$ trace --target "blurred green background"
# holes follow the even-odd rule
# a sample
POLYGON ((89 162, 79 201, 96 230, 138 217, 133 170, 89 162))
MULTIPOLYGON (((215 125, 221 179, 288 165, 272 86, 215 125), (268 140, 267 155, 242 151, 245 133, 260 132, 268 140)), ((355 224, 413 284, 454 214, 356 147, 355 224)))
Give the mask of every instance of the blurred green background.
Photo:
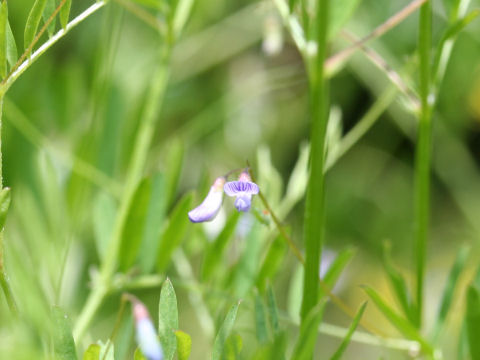
MULTIPOLYGON (((74 322, 84 303, 102 255, 98 239, 109 230, 127 168, 160 41, 158 33, 126 9, 120 2, 113 1, 81 24, 39 59, 12 87, 5 98, 2 139, 4 184, 12 188, 12 204, 5 230, 5 258, 7 272, 22 315, 19 321, 10 315, 3 296, 0 301, 0 357, 30 359, 49 348, 41 334, 49 327, 46 315, 51 304, 60 305, 74 322), (88 164, 114 180, 110 183, 83 168, 76 174, 71 168, 88 164)), ((197 0, 186 27, 172 54, 171 75, 158 121, 145 175, 160 174, 167 178, 180 169, 165 210, 168 215, 182 195, 192 190, 196 193, 192 206, 200 202, 214 178, 249 161, 275 211, 302 150, 309 138, 308 84, 302 60, 284 28, 272 1, 197 0)), ((327 246, 323 257, 327 260, 343 249, 352 247, 356 252, 334 291, 354 309, 367 299, 359 285, 370 284, 394 303, 381 263, 382 242, 390 240, 394 260, 410 282, 413 278, 413 172, 415 120, 397 97, 365 136, 327 172, 327 246)), ((446 278, 458 248, 465 244, 471 247, 467 269, 460 279, 461 290, 473 276, 479 259, 480 171, 480 22, 474 21, 457 39, 441 90, 434 118, 431 233, 429 246, 426 297, 426 329, 433 323, 446 278)), ((176 258, 166 272, 171 278, 179 300, 180 328, 193 336, 192 359, 207 359, 212 341, 195 312, 195 296, 200 295, 215 323, 219 324, 229 306, 239 298, 244 298, 235 330, 243 337, 242 358, 251 358, 256 350, 252 284, 237 279, 258 271, 270 236, 258 237, 255 242, 237 233, 229 244, 216 279, 193 284, 176 258)), ((391 86, 385 75, 358 52, 331 80, 331 105, 337 124, 329 141, 338 141, 339 134, 346 134, 377 99, 391 86)), ((417 12, 384 36, 369 43, 393 67, 411 80, 418 75, 407 68, 416 49, 417 12)), ((283 249, 278 270, 272 280, 279 307, 286 319, 284 326, 293 337, 299 329, 289 322, 296 319, 300 298, 297 261, 283 249)), ((362 0, 344 27, 356 35, 365 35, 408 2, 362 0)), ((213 226, 206 231, 202 225, 187 224, 182 245, 195 278, 200 279, 203 258, 213 226)), ((85 340, 77 344, 79 351, 98 339, 105 341, 110 336, 119 307, 119 293, 112 293, 100 309, 85 340)), ((444 359, 453 358, 464 309, 463 290, 457 292, 444 336, 444 359)), ((352 342, 344 359, 408 359, 407 352, 352 342)), ((23 43, 23 27, 33 0, 9 1, 9 19, 18 45, 23 43)), ((293 202, 284 220, 298 246, 302 249, 303 199, 293 202)), ((400 336, 373 306, 368 306, 364 317, 391 337, 400 336)), ((132 290, 145 302, 156 319, 159 284, 148 289, 132 290)), ((132 325, 124 321, 124 348, 116 349, 118 359, 129 357, 134 348, 132 325)), ((351 321, 330 303, 323 320, 346 327, 351 321)), ((434 1, 434 39, 438 39, 446 20, 441 2, 434 1)), ((330 353, 341 343, 338 338, 321 333, 317 353, 330 353)), ((339 34, 332 39, 330 54, 348 44, 339 34)), ((82 12, 91 2, 73 0, 72 15, 82 12)), ((235 211, 229 202, 214 224, 219 223, 235 211)), ((125 274, 135 273, 135 265, 122 269, 125 274)), ((260 213, 264 207, 257 198, 253 204, 260 213)), ((159 215, 159 228, 165 217, 159 215)))

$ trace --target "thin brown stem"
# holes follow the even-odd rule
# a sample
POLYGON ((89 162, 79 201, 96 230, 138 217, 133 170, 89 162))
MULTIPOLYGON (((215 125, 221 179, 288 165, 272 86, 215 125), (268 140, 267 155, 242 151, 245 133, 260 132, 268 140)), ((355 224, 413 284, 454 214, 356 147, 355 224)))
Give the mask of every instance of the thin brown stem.
POLYGON ((359 49, 369 41, 381 36, 396 26, 420 7, 428 0, 414 0, 401 10, 392 16, 366 36, 361 39, 350 46, 342 50, 336 54, 328 58, 325 63, 326 68, 332 68, 349 58, 355 51, 359 49))

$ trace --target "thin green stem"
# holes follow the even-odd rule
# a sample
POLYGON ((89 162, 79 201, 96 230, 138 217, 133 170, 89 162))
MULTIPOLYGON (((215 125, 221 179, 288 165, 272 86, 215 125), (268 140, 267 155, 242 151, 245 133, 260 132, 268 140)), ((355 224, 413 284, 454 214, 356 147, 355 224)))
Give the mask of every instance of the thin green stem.
POLYGON ((95 286, 90 294, 86 304, 80 314, 74 330, 74 336, 77 341, 81 339, 91 322, 95 314, 108 292, 112 283, 112 279, 116 269, 122 233, 129 209, 135 193, 136 186, 141 179, 146 162, 156 123, 162 102, 164 92, 168 81, 169 73, 169 66, 170 48, 162 47, 161 51, 160 58, 156 72, 153 76, 151 86, 146 104, 142 122, 136 136, 134 147, 134 152, 131 159, 125 186, 125 193, 121 203, 118 215, 116 219, 105 260, 100 269, 100 277, 97 286, 95 286))
POLYGON ((431 144, 432 121, 432 117, 430 93, 431 82, 430 72, 431 30, 431 4, 429 0, 420 8, 419 38, 418 39, 420 68, 419 75, 419 92, 421 105, 417 138, 417 144, 415 164, 415 248, 416 270, 416 289, 417 311, 416 324, 420 329, 422 322, 423 294, 424 285, 426 254, 429 220, 430 184, 431 144))
POLYGON ((318 0, 315 23, 317 27, 316 32, 317 52, 312 61, 309 71, 311 103, 311 138, 310 171, 307 190, 304 223, 305 261, 304 284, 301 315, 303 321, 312 308, 317 304, 319 296, 319 287, 318 276, 322 246, 324 241, 324 224, 325 220, 324 197, 324 189, 325 179, 324 174, 325 152, 325 142, 328 117, 328 85, 324 75, 324 63, 326 58, 327 48, 328 20, 329 0, 318 0))

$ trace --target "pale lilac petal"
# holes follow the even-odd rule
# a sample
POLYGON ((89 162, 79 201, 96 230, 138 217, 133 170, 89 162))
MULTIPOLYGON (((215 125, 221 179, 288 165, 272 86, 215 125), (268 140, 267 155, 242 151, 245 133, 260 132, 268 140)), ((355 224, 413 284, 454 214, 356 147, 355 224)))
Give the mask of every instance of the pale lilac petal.
POLYGON ((251 201, 252 195, 248 194, 243 194, 236 197, 234 204, 238 211, 246 212, 250 210, 251 205, 251 201))
POLYGON ((200 222, 211 221, 217 214, 222 204, 223 196, 223 191, 219 190, 212 186, 207 196, 201 204, 197 207, 189 212, 188 216, 191 222, 196 223, 200 222))
POLYGON ((231 181, 233 182, 228 182, 224 185, 224 189, 225 193, 229 196, 236 196, 242 193, 249 194, 251 195, 258 194, 259 190, 258 185, 252 182, 248 181, 231 181))
POLYGON ((149 318, 144 318, 136 323, 136 336, 137 342, 142 353, 148 360, 163 360, 163 351, 156 332, 152 322, 149 318))

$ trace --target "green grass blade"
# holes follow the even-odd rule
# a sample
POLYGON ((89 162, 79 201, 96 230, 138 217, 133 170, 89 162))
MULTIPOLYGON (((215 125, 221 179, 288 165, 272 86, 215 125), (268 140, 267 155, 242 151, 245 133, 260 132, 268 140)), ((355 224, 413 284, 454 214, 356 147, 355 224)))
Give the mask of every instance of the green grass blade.
POLYGON ((227 340, 231 333, 235 322, 240 302, 238 302, 232 306, 227 314, 223 323, 218 332, 214 342, 211 360, 221 360, 223 355, 227 340))
POLYGON ((228 242, 234 233, 237 224, 241 214, 240 212, 234 211, 229 217, 224 227, 212 244, 210 244, 206 252, 205 258, 203 262, 202 269, 202 277, 203 281, 209 280, 215 272, 218 266, 222 259, 223 253, 225 249, 228 242))
POLYGON ((480 360, 480 343, 478 339, 480 332, 480 293, 477 287, 473 285, 470 285, 467 291, 467 305, 466 314, 467 336, 469 345, 470 355, 472 360, 480 360))
POLYGON ((83 356, 83 360, 100 360, 100 353, 101 349, 100 345, 96 344, 91 344, 84 353, 83 356))
POLYGON ((184 153, 184 149, 183 142, 177 139, 170 145, 165 168, 166 180, 167 207, 170 207, 175 198, 183 164, 184 153))
POLYGON ((106 255, 108 247, 108 243, 110 239, 114 224, 117 209, 115 200, 112 196, 106 193, 99 193, 95 198, 93 204, 93 227, 95 238, 95 243, 99 257, 103 260, 106 255))
POLYGON ((175 333, 178 329, 179 326, 178 321, 178 312, 176 295, 173 287, 169 279, 167 278, 164 283, 161 290, 159 305, 159 334, 164 354, 164 358, 167 360, 171 360, 173 359, 177 349, 177 339, 175 333))
POLYGON ((35 37, 47 0, 36 0, 28 16, 25 28, 24 35, 24 45, 25 51, 30 45, 35 37))
POLYGON ((326 302, 322 301, 313 308, 301 323, 300 332, 292 355, 291 360, 311 360, 315 348, 316 340, 318 336, 318 328, 320 324, 322 319, 325 306, 326 302))
POLYGON ((150 273, 154 267, 159 244, 159 240, 161 233, 163 224, 165 220, 166 210, 165 183, 164 176, 159 173, 154 176, 152 180, 150 199, 146 216, 142 239, 138 256, 138 263, 143 273, 150 273))
POLYGON ((308 66, 310 81, 311 120, 312 118, 311 131, 310 170, 307 190, 304 221, 305 264, 303 296, 301 313, 303 321, 318 302, 319 296, 319 288, 318 273, 320 266, 321 253, 325 235, 324 225, 325 221, 325 208, 324 204, 325 190, 324 166, 325 160, 325 141, 328 118, 328 86, 324 74, 324 63, 327 51, 327 42, 329 15, 329 0, 318 0, 315 21, 317 27, 316 32, 317 54, 308 66))
MULTIPOLYGON (((47 0, 45 6, 42 16, 43 16, 43 22, 46 23, 55 10, 56 6, 56 1, 54 0, 47 0)), ((48 33, 50 38, 54 33, 56 25, 56 18, 54 18, 51 22, 47 28, 48 33)))
POLYGON ((177 352, 178 360, 186 360, 190 357, 192 342, 190 335, 178 329, 175 333, 177 341, 177 352))
POLYGON ((469 253, 469 247, 463 246, 458 252, 454 263, 450 271, 449 275, 443 294, 434 330, 434 341, 436 341, 439 335, 444 324, 448 313, 450 309, 454 294, 458 281, 459 277, 465 266, 469 253))
POLYGON ((268 280, 273 278, 280 268, 288 249, 286 243, 283 239, 283 235, 278 235, 271 243, 268 250, 267 254, 263 262, 257 277, 256 284, 261 293, 265 290, 265 287, 268 280))
POLYGON ((3 188, 0 192, 0 231, 3 230, 10 205, 11 201, 11 193, 10 188, 3 188))
POLYGON ((267 322, 265 305, 261 296, 257 293, 254 298, 255 298, 255 317, 256 333, 257 339, 260 344, 264 344, 268 341, 268 337, 267 322))
POLYGON ((421 336, 415 326, 413 325, 401 316, 386 303, 375 290, 366 286, 365 285, 364 289, 367 294, 377 307, 390 322, 393 326, 397 328, 403 335, 410 339, 417 341, 421 346, 424 351, 429 354, 433 354, 433 349, 429 343, 421 336))
POLYGON ((279 336, 280 334, 280 329, 278 317, 278 310, 276 302, 275 295, 273 289, 271 285, 267 285, 267 298, 268 318, 270 326, 275 338, 279 336))
POLYGON ((54 340, 55 358, 61 360, 76 360, 77 358, 75 345, 72 334, 69 320, 65 313, 61 308, 57 307, 53 307, 52 312, 53 317, 55 326, 54 335, 54 340))
POLYGON ((146 178, 141 181, 136 188, 134 196, 129 209, 126 221, 123 228, 120 248, 119 253, 119 266, 121 270, 126 271, 134 264, 141 245, 148 208, 151 196, 151 192, 152 182, 150 178, 146 178))
POLYGON ((7 22, 6 44, 7 58, 8 64, 12 67, 14 66, 18 58, 18 55, 17 48, 14 36, 9 22, 7 22))
POLYGON ((4 0, 0 7, 0 78, 5 78, 7 71, 7 47, 8 39, 7 41, 8 23, 8 9, 7 2, 8 1, 4 0))
POLYGON ((60 10, 59 13, 60 22, 63 29, 66 29, 66 27, 68 23, 71 7, 71 4, 72 0, 66 0, 65 3, 60 10))
POLYGON ((384 268, 387 274, 397 299, 405 315, 410 322, 414 323, 417 310, 414 307, 411 300, 411 296, 404 278, 400 272, 396 269, 391 258, 391 244, 386 242, 383 247, 383 262, 384 268))
POLYGON ((343 26, 350 18, 353 14, 360 2, 359 0, 336 0, 331 2, 331 10, 329 34, 329 38, 333 38, 343 26))
POLYGON ((354 318, 349 328, 347 333, 343 339, 339 347, 336 352, 335 352, 331 358, 331 360, 340 360, 350 341, 352 336, 356 329, 358 325, 366 307, 367 303, 368 302, 364 302, 361 306, 354 318))
MULTIPOLYGON (((323 279, 326 285, 331 289, 333 288, 339 277, 343 271, 355 254, 356 251, 352 248, 348 248, 341 251, 337 256, 328 269, 323 279)), ((325 295, 325 293, 321 288, 319 291, 321 297, 325 295)))
POLYGON ((171 259, 171 256, 173 252, 181 243, 190 223, 187 214, 191 208, 193 199, 193 193, 188 193, 181 199, 171 213, 169 221, 161 238, 158 251, 157 264, 157 268, 161 273, 166 269, 171 259))

